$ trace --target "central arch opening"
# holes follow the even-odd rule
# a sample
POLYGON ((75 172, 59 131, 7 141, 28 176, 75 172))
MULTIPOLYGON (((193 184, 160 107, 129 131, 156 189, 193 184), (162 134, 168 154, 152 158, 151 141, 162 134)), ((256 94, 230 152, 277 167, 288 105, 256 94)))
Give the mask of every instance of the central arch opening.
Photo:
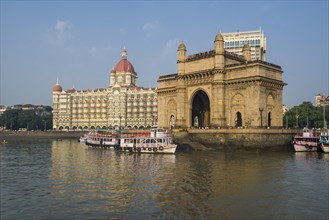
POLYGON ((209 127, 210 123, 210 104, 208 96, 204 91, 201 90, 195 93, 192 104, 192 113, 191 122, 190 122, 193 127, 209 127))

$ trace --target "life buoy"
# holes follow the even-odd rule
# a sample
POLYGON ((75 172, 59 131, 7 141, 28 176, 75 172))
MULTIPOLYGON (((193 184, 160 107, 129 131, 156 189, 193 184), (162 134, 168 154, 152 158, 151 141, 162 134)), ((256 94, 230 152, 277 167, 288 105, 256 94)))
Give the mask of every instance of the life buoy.
POLYGON ((160 146, 159 149, 161 151, 165 148, 162 146, 160 146))
POLYGON ((153 150, 155 152, 157 152, 158 148, 157 150, 157 147, 154 147, 153 150))
POLYGON ((152 151, 152 147, 151 149, 149 146, 148 151, 152 151))
POLYGON ((146 149, 147 148, 143 147, 143 150, 146 151, 146 149))

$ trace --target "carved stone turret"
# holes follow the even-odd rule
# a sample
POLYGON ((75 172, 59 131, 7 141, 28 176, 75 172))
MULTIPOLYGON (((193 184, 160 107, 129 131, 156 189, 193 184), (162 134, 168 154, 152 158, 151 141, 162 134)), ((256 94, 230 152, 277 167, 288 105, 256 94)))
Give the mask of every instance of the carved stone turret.
POLYGON ((216 35, 214 43, 215 51, 215 68, 219 69, 223 69, 225 66, 225 61, 224 56, 225 52, 224 47, 224 40, 220 32, 216 35))
POLYGON ((248 43, 244 45, 242 49, 242 53, 244 58, 246 61, 250 61, 251 59, 251 49, 248 43))
POLYGON ((182 41, 181 44, 179 46, 177 52, 178 50, 178 62, 177 60, 178 66, 178 74, 181 75, 179 74, 183 74, 185 73, 185 69, 186 53, 186 47, 184 43, 182 41))

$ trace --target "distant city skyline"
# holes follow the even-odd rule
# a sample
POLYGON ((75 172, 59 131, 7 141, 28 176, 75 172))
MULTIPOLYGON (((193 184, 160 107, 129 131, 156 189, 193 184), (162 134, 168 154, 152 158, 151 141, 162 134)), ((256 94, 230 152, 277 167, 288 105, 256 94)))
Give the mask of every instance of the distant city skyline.
POLYGON ((186 46, 188 55, 199 52, 213 50, 212 42, 219 30, 224 33, 262 29, 266 37, 266 61, 281 66, 283 70, 283 81, 288 84, 283 91, 283 103, 289 107, 301 104, 304 101, 310 101, 315 104, 315 97, 319 92, 328 95, 329 76, 328 69, 328 1, 302 1, 274 2, 259 1, 233 2, 163 1, 159 2, 103 1, 92 2, 58 1, 51 2, 21 1, 1 1, 1 86, 0 105, 31 104, 52 106, 52 89, 58 79, 64 90, 75 88, 79 90, 103 88, 108 87, 110 71, 121 58, 121 52, 124 47, 127 49, 128 57, 138 75, 138 85, 144 87, 157 87, 157 80, 159 76, 177 72, 177 47, 183 41, 186 46))

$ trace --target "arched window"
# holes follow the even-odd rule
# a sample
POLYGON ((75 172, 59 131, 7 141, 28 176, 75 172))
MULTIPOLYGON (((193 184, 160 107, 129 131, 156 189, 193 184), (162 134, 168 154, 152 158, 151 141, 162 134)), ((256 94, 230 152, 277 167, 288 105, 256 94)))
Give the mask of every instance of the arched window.
POLYGON ((271 112, 268 112, 268 121, 267 126, 270 127, 271 127, 271 112))
POLYGON ((170 127, 169 125, 170 129, 173 129, 175 126, 175 119, 174 115, 171 115, 170 118, 170 123, 169 121, 170 127))
POLYGON ((242 125, 242 114, 239 112, 237 112, 235 118, 235 127, 241 127, 242 125))

